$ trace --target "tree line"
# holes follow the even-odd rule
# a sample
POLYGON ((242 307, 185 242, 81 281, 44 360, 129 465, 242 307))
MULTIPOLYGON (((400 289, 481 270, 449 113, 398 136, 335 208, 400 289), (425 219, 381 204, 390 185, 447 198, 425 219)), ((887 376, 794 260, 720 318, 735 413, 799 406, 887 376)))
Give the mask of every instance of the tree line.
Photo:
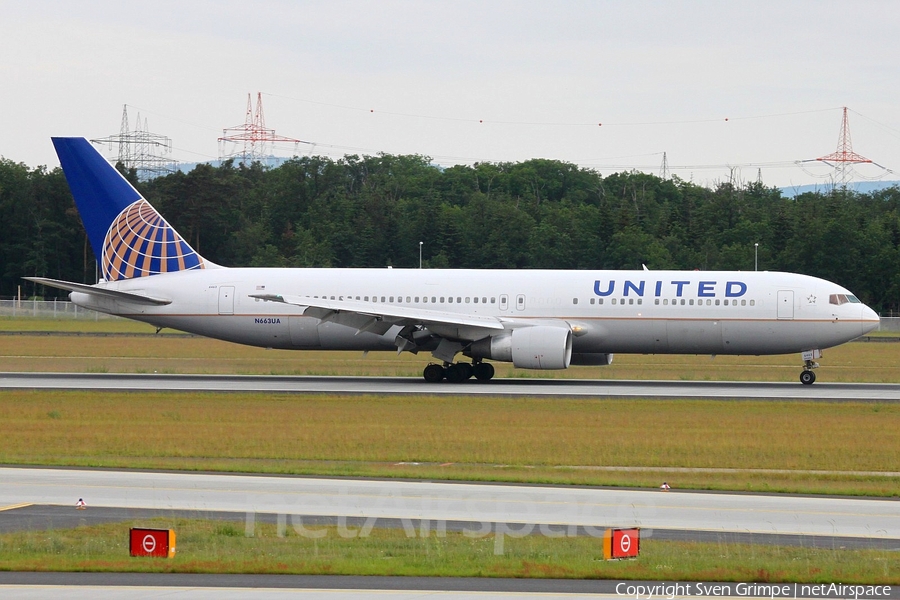
MULTIPOLYGON (((298 157, 273 168, 227 162, 218 167, 202 164, 190 171, 138 182, 134 172, 122 171, 144 196, 205 258, 226 266, 339 267, 418 267, 420 240, 425 268, 582 269, 648 269, 754 270, 754 244, 758 244, 759 269, 799 272, 838 282, 881 313, 900 310, 900 190, 896 187, 864 194, 839 189, 790 197, 759 183, 704 185, 637 172, 618 173, 607 176, 562 161, 539 159, 518 163, 487 163, 438 169, 425 156, 380 154, 376 156, 298 157)), ((56 293, 22 281, 21 276, 42 276, 89 283, 95 282, 94 260, 61 169, 28 166, 0 159, 0 296, 12 297, 20 284, 27 295, 56 293)))

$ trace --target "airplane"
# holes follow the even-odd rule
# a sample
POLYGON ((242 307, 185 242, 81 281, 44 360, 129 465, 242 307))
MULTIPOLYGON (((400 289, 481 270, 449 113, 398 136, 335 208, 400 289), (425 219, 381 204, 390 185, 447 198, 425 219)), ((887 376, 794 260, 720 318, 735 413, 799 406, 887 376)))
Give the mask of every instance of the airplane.
POLYGON ((827 280, 794 273, 727 271, 513 270, 363 268, 225 268, 202 257, 86 139, 82 138, 52 138, 102 275, 94 285, 27 276, 29 281, 69 291, 70 301, 84 308, 222 340, 266 348, 297 349, 429 352, 435 360, 423 368, 424 379, 430 383, 491 379, 496 371, 490 361, 509 362, 521 369, 565 369, 572 365, 609 365, 615 353, 757 355, 802 353, 801 383, 813 384, 821 351, 859 337, 879 326, 879 316, 848 290, 827 280))

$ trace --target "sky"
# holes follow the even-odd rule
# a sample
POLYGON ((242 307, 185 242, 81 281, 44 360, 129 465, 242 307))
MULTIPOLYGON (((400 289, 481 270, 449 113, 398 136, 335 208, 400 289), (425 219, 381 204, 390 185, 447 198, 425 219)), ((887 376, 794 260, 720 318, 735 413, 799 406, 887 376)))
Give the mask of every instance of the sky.
MULTIPOLYGON (((811 160, 836 151, 844 106, 848 107, 854 151, 879 164, 855 166, 856 178, 900 179, 900 3, 891 1, 577 1, 302 1, 84 1, 0 0, 0 156, 18 163, 57 167, 50 136, 80 136, 95 139, 118 134, 125 104, 132 129, 139 115, 152 132, 172 139, 171 159, 185 163, 212 160, 238 147, 217 142, 224 129, 244 123, 248 94, 262 93, 266 125, 280 135, 304 141, 275 148, 279 155, 422 154, 441 165, 524 161, 535 157, 562 160, 607 174, 632 169, 659 174, 664 152, 671 173, 706 186, 734 178, 779 187, 830 183, 835 171, 811 160)), ((103 146, 101 152, 114 158, 118 148, 103 146)))

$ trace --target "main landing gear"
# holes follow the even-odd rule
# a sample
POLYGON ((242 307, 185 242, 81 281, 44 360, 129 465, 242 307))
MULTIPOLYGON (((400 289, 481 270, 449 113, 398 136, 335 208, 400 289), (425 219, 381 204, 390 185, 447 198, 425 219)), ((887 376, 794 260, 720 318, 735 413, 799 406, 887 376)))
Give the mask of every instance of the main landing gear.
POLYGON ((473 376, 480 381, 489 381, 494 375, 495 371, 493 366, 489 363, 480 362, 468 363, 459 362, 461 363, 448 363, 443 366, 438 364, 433 363, 426 366, 423 372, 424 379, 430 383, 438 383, 445 379, 451 383, 459 383, 469 379, 473 376))

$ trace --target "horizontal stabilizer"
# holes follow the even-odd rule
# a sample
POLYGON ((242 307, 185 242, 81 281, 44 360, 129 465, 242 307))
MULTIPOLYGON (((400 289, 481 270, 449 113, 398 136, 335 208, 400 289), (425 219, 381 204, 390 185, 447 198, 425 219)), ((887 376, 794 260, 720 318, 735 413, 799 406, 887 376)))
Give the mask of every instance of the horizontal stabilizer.
POLYGON ((323 298, 313 298, 306 296, 286 296, 275 294, 253 294, 249 297, 303 307, 304 313, 321 318, 319 314, 315 314, 309 309, 317 309, 336 313, 343 312, 353 313, 373 318, 388 320, 395 323, 409 323, 426 324, 431 323, 464 327, 474 327, 498 330, 504 329, 503 323, 497 317, 464 314, 426 309, 411 306, 364 302, 352 300, 330 300, 323 298))
POLYGON ((134 304, 151 305, 166 305, 171 304, 171 300, 153 297, 140 294, 109 289, 92 285, 57 280, 48 278, 36 277, 24 277, 24 279, 50 287, 64 290, 84 293, 97 296, 107 297, 134 304))

